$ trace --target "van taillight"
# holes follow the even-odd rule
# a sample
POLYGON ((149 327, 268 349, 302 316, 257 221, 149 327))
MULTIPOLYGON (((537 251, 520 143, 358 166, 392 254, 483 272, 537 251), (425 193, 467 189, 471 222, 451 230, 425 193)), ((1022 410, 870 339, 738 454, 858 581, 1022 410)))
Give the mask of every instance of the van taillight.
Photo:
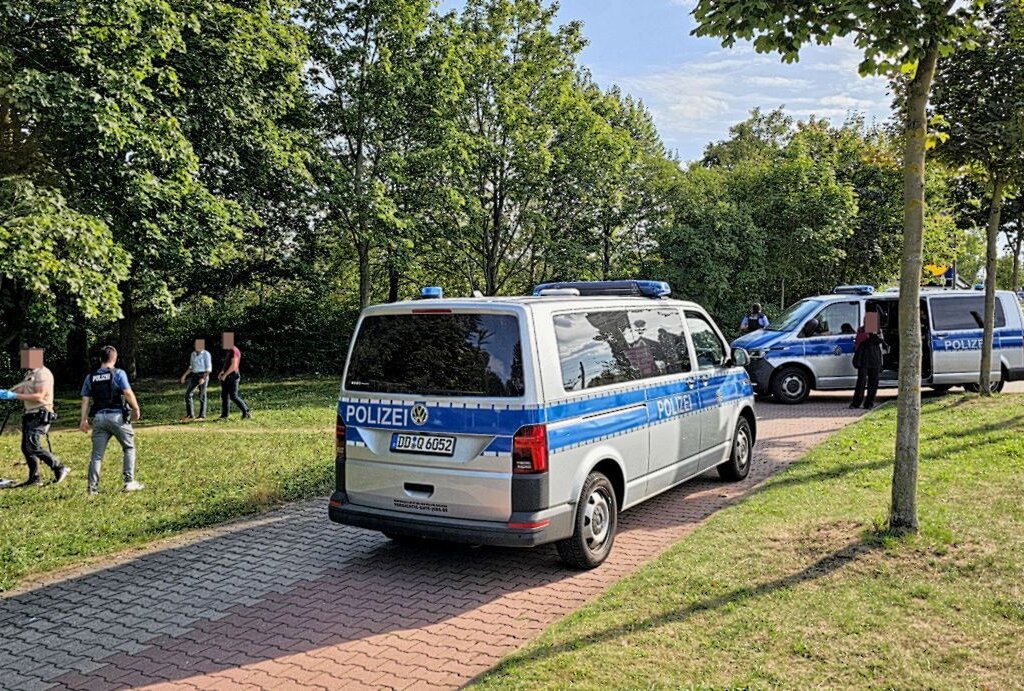
POLYGON ((344 461, 346 457, 346 428, 343 419, 339 416, 336 423, 336 460, 344 461))
POLYGON ((548 471, 548 450, 546 425, 527 425, 519 429, 513 437, 512 458, 513 474, 520 474, 543 473, 548 471))

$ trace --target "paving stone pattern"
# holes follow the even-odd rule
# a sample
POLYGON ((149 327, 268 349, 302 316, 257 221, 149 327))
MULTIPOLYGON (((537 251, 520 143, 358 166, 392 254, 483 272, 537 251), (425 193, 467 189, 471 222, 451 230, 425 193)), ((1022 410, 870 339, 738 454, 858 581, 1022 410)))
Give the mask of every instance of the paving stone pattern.
POLYGON ((857 417, 842 397, 817 395, 800 407, 759 403, 759 438, 752 474, 744 483, 724 483, 712 472, 623 514, 613 554, 602 567, 585 573, 562 567, 552 546, 528 550, 458 547, 400 547, 377 533, 335 525, 326 518, 326 498, 300 502, 262 516, 160 544, 145 554, 99 565, 0 599, 0 687, 7 689, 71 688, 96 690, 148 686, 221 689, 298 687, 345 688, 455 688, 463 685, 539 634, 546 626, 601 594, 607 587, 649 561, 719 508, 731 504, 825 437, 857 417))

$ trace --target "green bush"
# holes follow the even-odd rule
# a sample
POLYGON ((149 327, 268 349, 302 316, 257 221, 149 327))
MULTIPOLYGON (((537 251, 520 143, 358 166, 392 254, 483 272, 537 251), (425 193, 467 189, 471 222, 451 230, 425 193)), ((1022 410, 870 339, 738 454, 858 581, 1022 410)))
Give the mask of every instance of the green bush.
POLYGON ((218 367, 221 360, 220 333, 233 330, 237 346, 243 351, 243 373, 264 375, 315 374, 341 374, 349 343, 359 308, 342 298, 315 295, 301 288, 278 292, 263 300, 250 296, 217 302, 206 299, 186 303, 173 317, 149 320, 141 330, 137 363, 139 372, 148 374, 176 375, 185 370, 195 337, 204 337, 218 367))

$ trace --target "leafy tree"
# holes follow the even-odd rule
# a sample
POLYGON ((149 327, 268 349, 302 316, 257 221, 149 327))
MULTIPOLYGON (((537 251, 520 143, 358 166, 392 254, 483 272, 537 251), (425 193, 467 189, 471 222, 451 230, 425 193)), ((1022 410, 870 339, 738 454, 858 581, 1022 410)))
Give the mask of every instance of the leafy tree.
POLYGON ((114 244, 110 230, 99 220, 72 210, 58 191, 38 188, 22 176, 0 177, 0 348, 8 348, 20 335, 25 340, 24 330, 35 324, 53 325, 56 318, 56 294, 71 295, 77 308, 88 317, 111 319, 117 317, 118 283, 127 277, 127 257, 125 252, 114 244))
POLYGON ((1019 2, 1007 0, 991 3, 987 8, 986 30, 979 46, 953 60, 947 60, 939 67, 932 108, 948 124, 947 139, 937 151, 943 157, 956 165, 978 165, 984 170, 991 188, 986 238, 985 323, 983 333, 980 382, 982 396, 991 396, 990 373, 992 362, 999 229, 1001 225, 1001 211, 1007 186, 1021 180, 1024 172, 1024 18, 1019 2))
POLYGON ((901 333, 896 448, 889 527, 896 533, 918 530, 916 496, 920 419, 921 331, 919 302, 925 208, 925 155, 927 139, 927 106, 939 54, 949 54, 973 35, 981 0, 963 4, 952 0, 903 0, 881 4, 865 0, 846 2, 785 0, 769 3, 758 0, 700 0, 694 11, 697 35, 721 37, 726 47, 741 39, 751 39, 757 52, 779 52, 785 61, 797 61, 801 48, 812 41, 825 45, 837 38, 850 36, 865 56, 859 67, 863 74, 905 72, 908 78, 904 133, 904 238, 900 286, 900 315, 901 333))
POLYGON ((557 30, 552 28, 557 7, 545 7, 537 0, 469 0, 461 18, 462 45, 461 70, 465 90, 464 107, 458 124, 465 164, 457 185, 463 204, 458 233, 452 237, 452 264, 466 266, 473 285, 489 295, 521 285, 529 279, 530 268, 550 226, 544 222, 542 205, 555 155, 553 148, 560 119, 571 113, 565 101, 573 97, 576 76, 575 57, 583 45, 578 24, 570 24, 557 30))
POLYGON ((346 3, 333 0, 309 0, 304 4, 302 17, 310 32, 312 59, 311 74, 317 101, 317 133, 326 148, 319 175, 325 209, 323 222, 349 238, 358 258, 359 300, 363 307, 370 302, 373 255, 389 238, 402 233, 406 225, 389 189, 400 172, 413 91, 420 73, 417 68, 419 40, 427 26, 431 7, 431 0, 354 0, 346 3))

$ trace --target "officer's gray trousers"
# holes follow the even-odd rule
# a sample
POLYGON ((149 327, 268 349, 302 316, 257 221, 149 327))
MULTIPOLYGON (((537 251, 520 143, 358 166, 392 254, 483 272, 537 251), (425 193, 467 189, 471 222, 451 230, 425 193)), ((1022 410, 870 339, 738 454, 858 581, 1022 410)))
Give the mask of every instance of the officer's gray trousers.
POLYGON ((92 424, 92 450, 88 475, 88 488, 92 491, 98 490, 101 465, 108 444, 111 437, 115 437, 123 449, 123 476, 125 484, 134 480, 136 456, 133 427, 130 422, 125 421, 123 413, 119 411, 100 411, 94 416, 92 424))

